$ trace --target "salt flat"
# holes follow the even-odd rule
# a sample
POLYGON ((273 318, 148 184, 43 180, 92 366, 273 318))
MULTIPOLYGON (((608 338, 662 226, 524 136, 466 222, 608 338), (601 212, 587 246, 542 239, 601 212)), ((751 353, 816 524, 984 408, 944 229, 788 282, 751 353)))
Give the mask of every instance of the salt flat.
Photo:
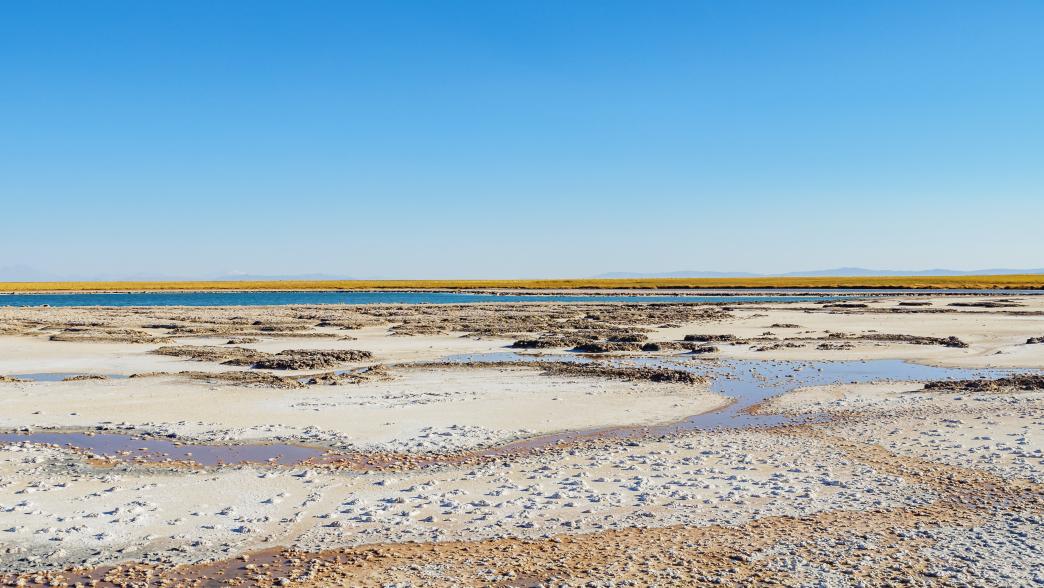
POLYGON ((1044 345, 1026 341, 1044 334, 1044 296, 1003 297, 1016 305, 990 305, 999 297, 891 296, 841 304, 798 302, 707 305, 517 303, 508 305, 149 308, 0 308, 0 433, 101 432, 139 437, 144 453, 94 455, 88 449, 15 440, 0 445, 0 577, 11 584, 164 578, 171 583, 234 581, 260 585, 609 585, 610 580, 679 585, 708 582, 747 584, 773 578, 796 584, 912 583, 1025 584, 1044 581, 1044 436, 1044 389, 925 389, 923 381, 862 373, 810 386, 827 362, 900 359, 930 366, 997 370, 978 374, 1035 373, 1044 366, 1044 345), (211 465, 146 459, 150 438, 185 444, 297 444, 328 452, 324 458, 288 465, 253 463, 211 465), (654 428, 729 406, 720 378, 738 378, 731 365, 742 365, 770 394, 744 423, 757 424, 758 415, 788 415, 770 427, 674 428, 654 428), (302 350, 289 369, 257 368, 257 359, 302 350), (68 381, 30 381, 48 373, 106 376, 68 381), (607 353, 576 353, 576 341, 598 343, 607 353), (368 351, 347 362, 323 352, 368 351), (1019 554, 1019 560, 986 557, 985 553, 1019 554))

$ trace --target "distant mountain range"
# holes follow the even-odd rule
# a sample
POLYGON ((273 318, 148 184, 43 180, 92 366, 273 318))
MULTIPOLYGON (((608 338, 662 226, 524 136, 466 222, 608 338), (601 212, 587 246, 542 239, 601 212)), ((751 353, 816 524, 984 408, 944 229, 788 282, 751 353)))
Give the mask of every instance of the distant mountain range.
POLYGON ((273 275, 250 274, 239 272, 228 272, 204 276, 182 276, 158 274, 117 274, 75 275, 57 274, 40 271, 28 266, 15 265, 0 267, 0 282, 45 282, 68 281, 226 281, 263 281, 286 280, 348 280, 354 277, 342 275, 323 274, 273 275))
MULTIPOLYGON (((844 267, 831 269, 773 274, 763 274, 746 272, 682 271, 656 273, 648 272, 613 272, 601 274, 593 277, 611 279, 640 278, 739 278, 770 277, 838 277, 891 276, 962 276, 1028 274, 1044 274, 1044 268, 1024 269, 996 268, 964 271, 947 269, 905 270, 882 270, 853 267, 844 267)), ((117 274, 79 275, 53 274, 22 265, 0 267, 0 282, 100 281, 254 281, 383 279, 379 277, 356 277, 344 275, 315 273, 288 275, 250 274, 239 272, 231 272, 202 276, 183 276, 152 274, 117 274)))
POLYGON ((854 277, 877 276, 963 276, 1029 274, 1044 274, 1044 268, 1024 269, 996 268, 965 271, 946 269, 904 270, 884 270, 853 267, 843 267, 831 269, 783 273, 779 274, 762 274, 743 272, 683 271, 661 273, 615 272, 600 274, 594 278, 620 279, 629 278, 727 278, 760 277, 854 277))

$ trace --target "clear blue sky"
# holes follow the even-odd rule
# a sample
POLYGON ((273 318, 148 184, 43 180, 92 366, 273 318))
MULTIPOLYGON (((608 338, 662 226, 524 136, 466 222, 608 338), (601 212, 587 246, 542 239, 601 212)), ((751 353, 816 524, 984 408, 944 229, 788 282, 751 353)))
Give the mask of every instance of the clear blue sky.
POLYGON ((903 269, 1044 266, 1044 1, 841 2, 666 2, 564 1, 387 2, 141 1, 56 2, 23 0, 0 6, 0 266, 23 265, 62 275, 172 274, 205 276, 227 271, 273 274, 326 273, 368 277, 491 277, 586 276, 608 271, 735 270, 777 272, 849 265, 903 269))

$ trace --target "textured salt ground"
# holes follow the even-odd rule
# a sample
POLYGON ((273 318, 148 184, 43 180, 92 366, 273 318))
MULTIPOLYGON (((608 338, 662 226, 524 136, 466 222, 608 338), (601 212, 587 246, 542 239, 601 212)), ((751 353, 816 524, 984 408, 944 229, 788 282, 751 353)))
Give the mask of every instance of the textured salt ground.
POLYGON ((740 432, 546 455, 467 469, 362 475, 348 475, 306 470, 274 471, 245 467, 209 472, 169 472, 124 468, 96 471, 64 451, 33 445, 0 448, 0 510, 7 553, 0 554, 3 569, 33 569, 70 564, 96 565, 134 559, 153 562, 182 563, 229 556, 275 542, 309 550, 371 542, 434 541, 505 537, 531 537, 641 526, 741 524, 762 516, 807 514, 825 510, 851 510, 924 505, 933 498, 929 491, 848 460, 843 454, 801 438, 782 439, 766 433, 740 432))
POLYGON ((812 414, 825 411, 856 413, 857 418, 843 418, 821 425, 822 430, 841 436, 869 441, 902 455, 988 471, 1003 477, 1044 483, 1044 391, 979 394, 935 392, 924 391, 921 384, 900 382, 838 385, 805 388, 774 398, 762 410, 792 414, 812 414))
POLYGON ((708 392, 705 385, 625 381, 585 377, 547 376, 538 368, 455 369, 419 367, 390 371, 390 379, 356 385, 314 386, 297 391, 188 383, 175 377, 105 381, 5 384, 0 400, 0 427, 120 428, 120 422, 140 431, 206 441, 289 440, 351 450, 431 452, 495 445, 526 435, 604 426, 668 422, 723 406, 729 400, 708 392))
MULTIPOLYGON (((835 475, 845 485, 871 480, 870 497, 880 489, 885 507, 873 506, 862 497, 840 496, 852 510, 837 502, 836 492, 855 492, 854 487, 848 488, 819 483, 825 497, 815 494, 808 498, 791 498, 791 493, 769 499, 766 507, 759 498, 737 491, 742 504, 726 498, 731 487, 717 485, 738 482, 752 486, 750 491, 764 494, 767 490, 741 477, 729 480, 735 473, 724 467, 725 480, 714 479, 711 488, 680 489, 700 497, 710 491, 711 505, 702 504, 696 509, 683 509, 663 504, 651 464, 615 464, 624 471, 620 484, 631 481, 627 476, 638 475, 649 480, 650 505, 638 502, 641 492, 580 478, 593 492, 611 497, 614 491, 631 498, 633 505, 614 505, 611 499, 595 502, 590 512, 552 522, 541 506, 547 495, 525 494, 538 508, 524 509, 525 501, 504 510, 515 515, 510 521, 534 522, 534 527, 507 527, 519 537, 533 537, 534 543, 513 543, 513 538, 461 544, 443 541, 437 543, 381 545, 372 551, 347 552, 343 557, 359 565, 333 565, 301 556, 298 565, 276 566, 272 579, 292 577, 295 583, 317 585, 382 585, 395 582, 413 585, 487 585, 497 583, 523 585, 544 582, 550 585, 594 583, 599 586, 628 579, 639 584, 685 585, 714 581, 739 584, 784 579, 794 584, 844 584, 845 578, 873 585, 903 581, 917 584, 1028 585, 1040 578, 1041 554, 1041 510, 1011 496, 1041 470, 1035 456, 1042 444, 1028 427, 1040 427, 1040 403, 1031 395, 987 398, 910 394, 899 385, 878 385, 887 396, 875 399, 872 388, 850 387, 858 394, 845 394, 849 386, 796 402, 792 412, 807 412, 800 404, 824 402, 812 410, 825 409, 848 415, 846 420, 829 425, 838 437, 811 437, 796 445, 786 445, 783 454, 772 455, 775 445, 771 436, 762 456, 755 442, 740 437, 738 446, 726 448, 729 460, 750 451, 754 464, 740 463, 736 466, 761 466, 759 459, 795 460, 800 468, 806 455, 814 465, 831 464, 834 458, 850 459, 852 471, 836 466, 844 475, 835 475), (596 516, 626 506, 625 516, 644 526, 644 530, 614 530, 596 516), (856 453, 823 456, 820 451, 838 451, 853 438, 879 442, 890 450, 871 460, 877 450, 873 445, 860 445, 856 453), (776 502, 787 508, 807 505, 809 514, 801 519, 768 517, 776 502), (692 527, 660 527, 661 523, 676 517, 679 509, 695 520, 692 527), (712 517, 728 523, 723 527, 707 526, 712 517), (951 469, 953 464, 971 466, 975 469, 951 469), (554 535, 556 539, 539 539, 541 532, 554 535), (1003 477, 993 480, 986 472, 993 472, 1003 477), (863 473, 855 468, 870 468, 874 473, 863 473), (909 462, 922 457, 925 462, 909 462), (805 442, 816 449, 806 449, 805 442), (927 468, 937 468, 926 475, 927 468)), ((312 472, 296 479, 291 472, 273 472, 252 468, 231 469, 212 472, 151 472, 139 469, 85 469, 82 460, 65 452, 36 447, 14 457, 1 478, 0 522, 10 517, 30 521, 21 531, 3 531, 16 525, 0 524, 0 545, 18 550, 30 545, 33 551, 3 554, 7 558, 55 556, 32 564, 23 562, 29 569, 60 568, 77 559, 68 556, 73 552, 91 557, 130 561, 146 558, 175 561, 199 551, 227 556, 273 544, 282 545, 282 525, 293 527, 287 535, 299 537, 311 549, 323 548, 323 543, 344 534, 351 537, 353 529, 399 528, 404 536, 424 537, 426 524, 433 535, 443 526, 461 534, 468 525, 484 525, 485 521, 470 522, 454 511, 442 516, 449 520, 440 522, 433 509, 442 507, 441 484, 471 492, 462 498, 474 497, 472 489, 452 485, 476 482, 465 478, 473 470, 478 479, 494 478, 498 470, 464 469, 426 472, 430 475, 454 474, 454 480, 439 481, 438 491, 424 487, 425 480, 408 480, 417 485, 413 492, 390 496, 405 500, 358 505, 343 504, 364 490, 354 491, 343 479, 379 481, 384 475, 359 476, 326 472, 312 472), (83 539, 77 523, 89 530, 104 516, 118 518, 121 512, 128 513, 116 525, 136 517, 126 538, 130 551, 120 554, 121 545, 94 547, 98 555, 74 547, 83 539), (172 488, 208 507, 180 515, 176 499, 169 501, 174 516, 162 519, 153 508, 166 509, 168 500, 150 500, 149 495, 127 494, 136 498, 124 502, 102 503, 112 497, 156 483, 170 484, 157 492, 164 498, 172 488), (256 496, 258 503, 274 509, 270 515, 255 504, 212 503, 203 493, 224 498, 228 487, 257 485, 266 491, 264 497, 256 496), (78 492, 80 482, 95 484, 79 498, 96 492, 102 495, 97 507, 108 509, 96 514, 74 499, 61 500, 61 493, 69 488, 78 492), (431 523, 394 524, 398 510, 432 508, 431 523), (303 506, 317 487, 332 497, 328 502, 320 499, 303 506), (422 505, 416 495, 441 500, 436 504, 422 505), (155 541, 154 548, 131 545, 137 540, 155 541), (268 527, 274 527, 273 541, 263 542, 268 527), (192 546, 197 534, 210 543, 192 546), (351 520, 351 516, 371 516, 374 520, 351 520), (47 514, 46 523, 36 525, 36 519, 47 514), (54 451, 52 458, 34 451, 54 451), (290 515, 277 510, 289 504, 290 515), (359 508, 353 512, 340 513, 340 509, 359 508), (136 482, 138 486, 122 485, 128 480, 136 482), (126 507, 126 511, 113 512, 114 507, 126 507), (18 504, 29 500, 28 510, 18 504), (56 550, 71 547, 64 555, 56 550), (119 476, 106 480, 95 476, 119 476)), ((825 310, 809 306, 760 305, 756 308, 739 306, 731 318, 711 324, 695 323, 652 331, 653 340, 673 340, 689 333, 734 333, 741 336, 753 336, 769 330, 786 337, 788 332, 771 324, 798 324, 812 336, 823 337, 828 330, 853 333, 888 332, 943 337, 954 335, 968 341, 971 347, 963 349, 896 344, 858 343, 850 350, 817 351, 813 346, 757 352, 748 347, 723 346, 720 355, 750 356, 760 359, 792 357, 799 359, 824 358, 905 357, 938 364, 1044 367, 1044 345, 1025 345, 1026 338, 1044 334, 1040 316, 970 308, 939 314, 896 314, 825 310)), ((393 342, 383 348, 391 352, 395 346, 406 346, 393 353, 413 353, 415 358, 443 356, 438 347, 468 340, 453 336, 386 337, 386 329, 380 328, 370 349, 379 355, 383 338, 393 342)), ((571 489, 559 483, 586 469, 540 461, 554 456, 544 455, 533 459, 553 469, 540 473, 525 465, 521 470, 534 478, 522 481, 507 475, 509 483, 526 487, 539 484, 546 494, 551 483, 538 476, 551 475, 558 493, 571 489)), ((711 472, 691 477, 668 451, 644 458, 662 460, 666 480, 688 482, 721 475, 711 472)), ((109 361, 90 351, 90 346, 111 344, 43 342, 64 347, 59 354, 69 359, 83 352, 94 359, 83 364, 85 372, 107 371, 87 367, 109 361)), ((260 342, 274 350, 289 348, 316 348, 316 342, 366 349, 357 341, 332 342, 331 338, 304 340, 287 345, 284 338, 260 342)), ((16 368, 37 357, 36 351, 20 356, 17 345, 34 337, 15 337, 0 361, 14 360, 9 366, 16 368)), ((804 473, 821 473, 812 468, 806 472, 782 472, 797 477, 779 482, 799 489, 810 484, 799 477, 804 473)), ((123 348, 137 357, 146 355, 149 345, 133 345, 123 348)), ((504 340, 475 343, 475 352, 498 347, 504 340)), ((1040 303, 1031 299, 1019 312, 1040 312, 1040 303)), ((895 307, 898 300, 871 303, 871 310, 895 307)), ((238 435, 242 433, 203 424, 217 435, 238 435)), ((398 481, 407 482, 403 474, 387 474, 396 480, 388 488, 404 490, 398 481)), ((384 544, 382 531, 372 530, 366 540, 384 544)), ((481 505, 473 507, 452 494, 448 498, 465 508, 490 508, 481 505)), ((934 307, 945 308, 946 299, 931 299, 934 307)), ((23 384, 1 384, 4 393, 23 384)), ((645 452, 646 441, 628 450, 645 452)), ((17 373, 44 370, 15 369, 1 373, 17 373)), ((72 382, 61 385, 77 386, 100 383, 72 382)), ((196 364, 178 369, 197 369, 207 364, 196 364)), ((235 563, 236 575, 242 575, 241 565, 235 563)), ((226 410, 234 411, 238 406, 232 403, 226 410)), ((304 435, 323 433, 309 430, 304 435)), ((197 383, 186 386, 210 387, 197 383)))
MULTIPOLYGON (((898 456, 873 445, 825 435, 807 427, 779 432, 782 439, 795 436, 833 447, 860 464, 902 479, 915 479, 935 494, 933 501, 921 506, 820 512, 802 517, 766 516, 738 526, 632 528, 557 536, 547 539, 501 539, 459 542, 385 544, 319 552, 268 550, 249 557, 172 570, 136 565, 94 571, 92 577, 124 585, 148 581, 201 586, 230 579, 239 585, 273 586, 610 586, 617 585, 682 586, 710 584, 743 585, 777 584, 794 585, 1028 585, 1041 580, 1041 516, 1044 511, 1040 486, 1008 482, 985 473, 898 456)), ((78 577, 59 573, 35 575, 39 583, 78 577)))

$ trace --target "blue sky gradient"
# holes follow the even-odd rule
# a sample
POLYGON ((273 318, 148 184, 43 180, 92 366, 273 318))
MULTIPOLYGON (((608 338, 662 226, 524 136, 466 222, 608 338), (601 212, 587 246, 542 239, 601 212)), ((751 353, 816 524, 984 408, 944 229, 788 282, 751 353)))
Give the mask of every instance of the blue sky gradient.
POLYGON ((617 2, 613 1, 337 2, 194 1, 106 2, 8 2, 0 12, 0 266, 25 265, 61 275, 210 275, 231 271, 265 274, 325 273, 363 277, 498 277, 585 276, 614 271, 726 270, 770 273, 839 266, 916 268, 1037 267, 1044 265, 1044 16, 1043 2, 617 2))

